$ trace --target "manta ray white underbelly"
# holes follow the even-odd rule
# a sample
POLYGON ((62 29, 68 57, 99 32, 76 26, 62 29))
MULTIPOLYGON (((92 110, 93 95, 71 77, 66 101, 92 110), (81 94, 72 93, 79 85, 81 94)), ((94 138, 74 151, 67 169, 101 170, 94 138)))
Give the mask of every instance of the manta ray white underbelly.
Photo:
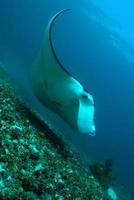
POLYGON ((87 133, 93 135, 95 134, 94 115, 94 101, 92 96, 86 91, 84 89, 80 83, 76 80, 73 77, 64 67, 60 62, 55 52, 52 42, 52 27, 54 22, 59 16, 65 12, 71 9, 67 9, 59 12, 51 18, 46 28, 44 35, 43 43, 37 56, 31 68, 30 80, 32 85, 32 88, 35 94, 41 103, 47 107, 51 110, 55 112, 61 117, 72 127, 83 133, 87 133))

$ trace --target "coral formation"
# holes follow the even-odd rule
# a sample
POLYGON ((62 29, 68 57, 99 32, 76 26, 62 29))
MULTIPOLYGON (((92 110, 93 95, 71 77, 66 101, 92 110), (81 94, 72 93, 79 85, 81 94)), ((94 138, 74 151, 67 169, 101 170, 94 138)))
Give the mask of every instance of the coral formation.
POLYGON ((105 195, 102 188, 95 179, 84 166, 78 154, 61 136, 45 122, 39 120, 27 107, 23 101, 16 93, 10 82, 6 78, 1 69, 0 74, 1 77, 0 82, 0 200, 21 200, 25 199, 30 200, 66 200, 106 200, 105 195))
POLYGON ((110 160, 106 160, 104 164, 100 163, 101 162, 97 162, 94 164, 90 165, 90 169, 95 178, 96 178, 104 189, 108 189, 115 181, 117 177, 115 173, 114 173, 112 169, 113 165, 113 161, 109 159, 110 160))

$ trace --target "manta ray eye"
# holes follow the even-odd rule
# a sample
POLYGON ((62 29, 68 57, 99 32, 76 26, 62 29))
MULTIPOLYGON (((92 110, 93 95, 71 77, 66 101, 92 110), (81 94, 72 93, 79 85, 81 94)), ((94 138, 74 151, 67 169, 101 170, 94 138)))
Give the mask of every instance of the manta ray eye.
POLYGON ((88 100, 91 105, 94 105, 94 102, 92 96, 86 92, 82 94, 82 98, 85 100, 88 100))
POLYGON ((88 94, 84 93, 82 94, 82 98, 87 99, 88 99, 88 94))

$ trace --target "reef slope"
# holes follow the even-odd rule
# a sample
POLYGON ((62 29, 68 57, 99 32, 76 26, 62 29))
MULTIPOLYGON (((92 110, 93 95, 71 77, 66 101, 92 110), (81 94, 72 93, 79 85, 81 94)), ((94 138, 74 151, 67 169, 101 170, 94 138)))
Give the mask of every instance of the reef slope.
POLYGON ((101 187, 94 178, 87 168, 86 169, 78 154, 64 138, 46 122, 42 121, 36 113, 26 105, 22 98, 17 94, 13 85, 3 70, 0 67, 0 178, 0 199, 3 200, 8 199, 13 200, 11 199, 44 200, 105 200, 107 199, 101 187))

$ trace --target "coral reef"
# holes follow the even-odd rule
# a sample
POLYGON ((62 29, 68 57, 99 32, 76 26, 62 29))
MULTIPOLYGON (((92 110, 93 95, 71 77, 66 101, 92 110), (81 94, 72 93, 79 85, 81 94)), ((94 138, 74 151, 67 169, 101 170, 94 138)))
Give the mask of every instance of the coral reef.
POLYGON ((113 168, 113 161, 109 159, 110 160, 106 160, 104 164, 100 163, 101 162, 97 162, 94 164, 90 165, 90 169, 95 178, 96 178, 104 189, 107 189, 112 186, 115 181, 117 177, 117 175, 113 171, 112 166, 113 168))
POLYGON ((24 199, 31 200, 71 200, 106 200, 104 192, 100 185, 84 166, 78 154, 61 136, 57 134, 56 130, 52 129, 50 125, 38 119, 38 118, 34 112, 27 108, 26 104, 23 101, 16 93, 14 88, 9 80, 7 79, 2 70, 0 70, 0 200, 20 200, 24 199))

